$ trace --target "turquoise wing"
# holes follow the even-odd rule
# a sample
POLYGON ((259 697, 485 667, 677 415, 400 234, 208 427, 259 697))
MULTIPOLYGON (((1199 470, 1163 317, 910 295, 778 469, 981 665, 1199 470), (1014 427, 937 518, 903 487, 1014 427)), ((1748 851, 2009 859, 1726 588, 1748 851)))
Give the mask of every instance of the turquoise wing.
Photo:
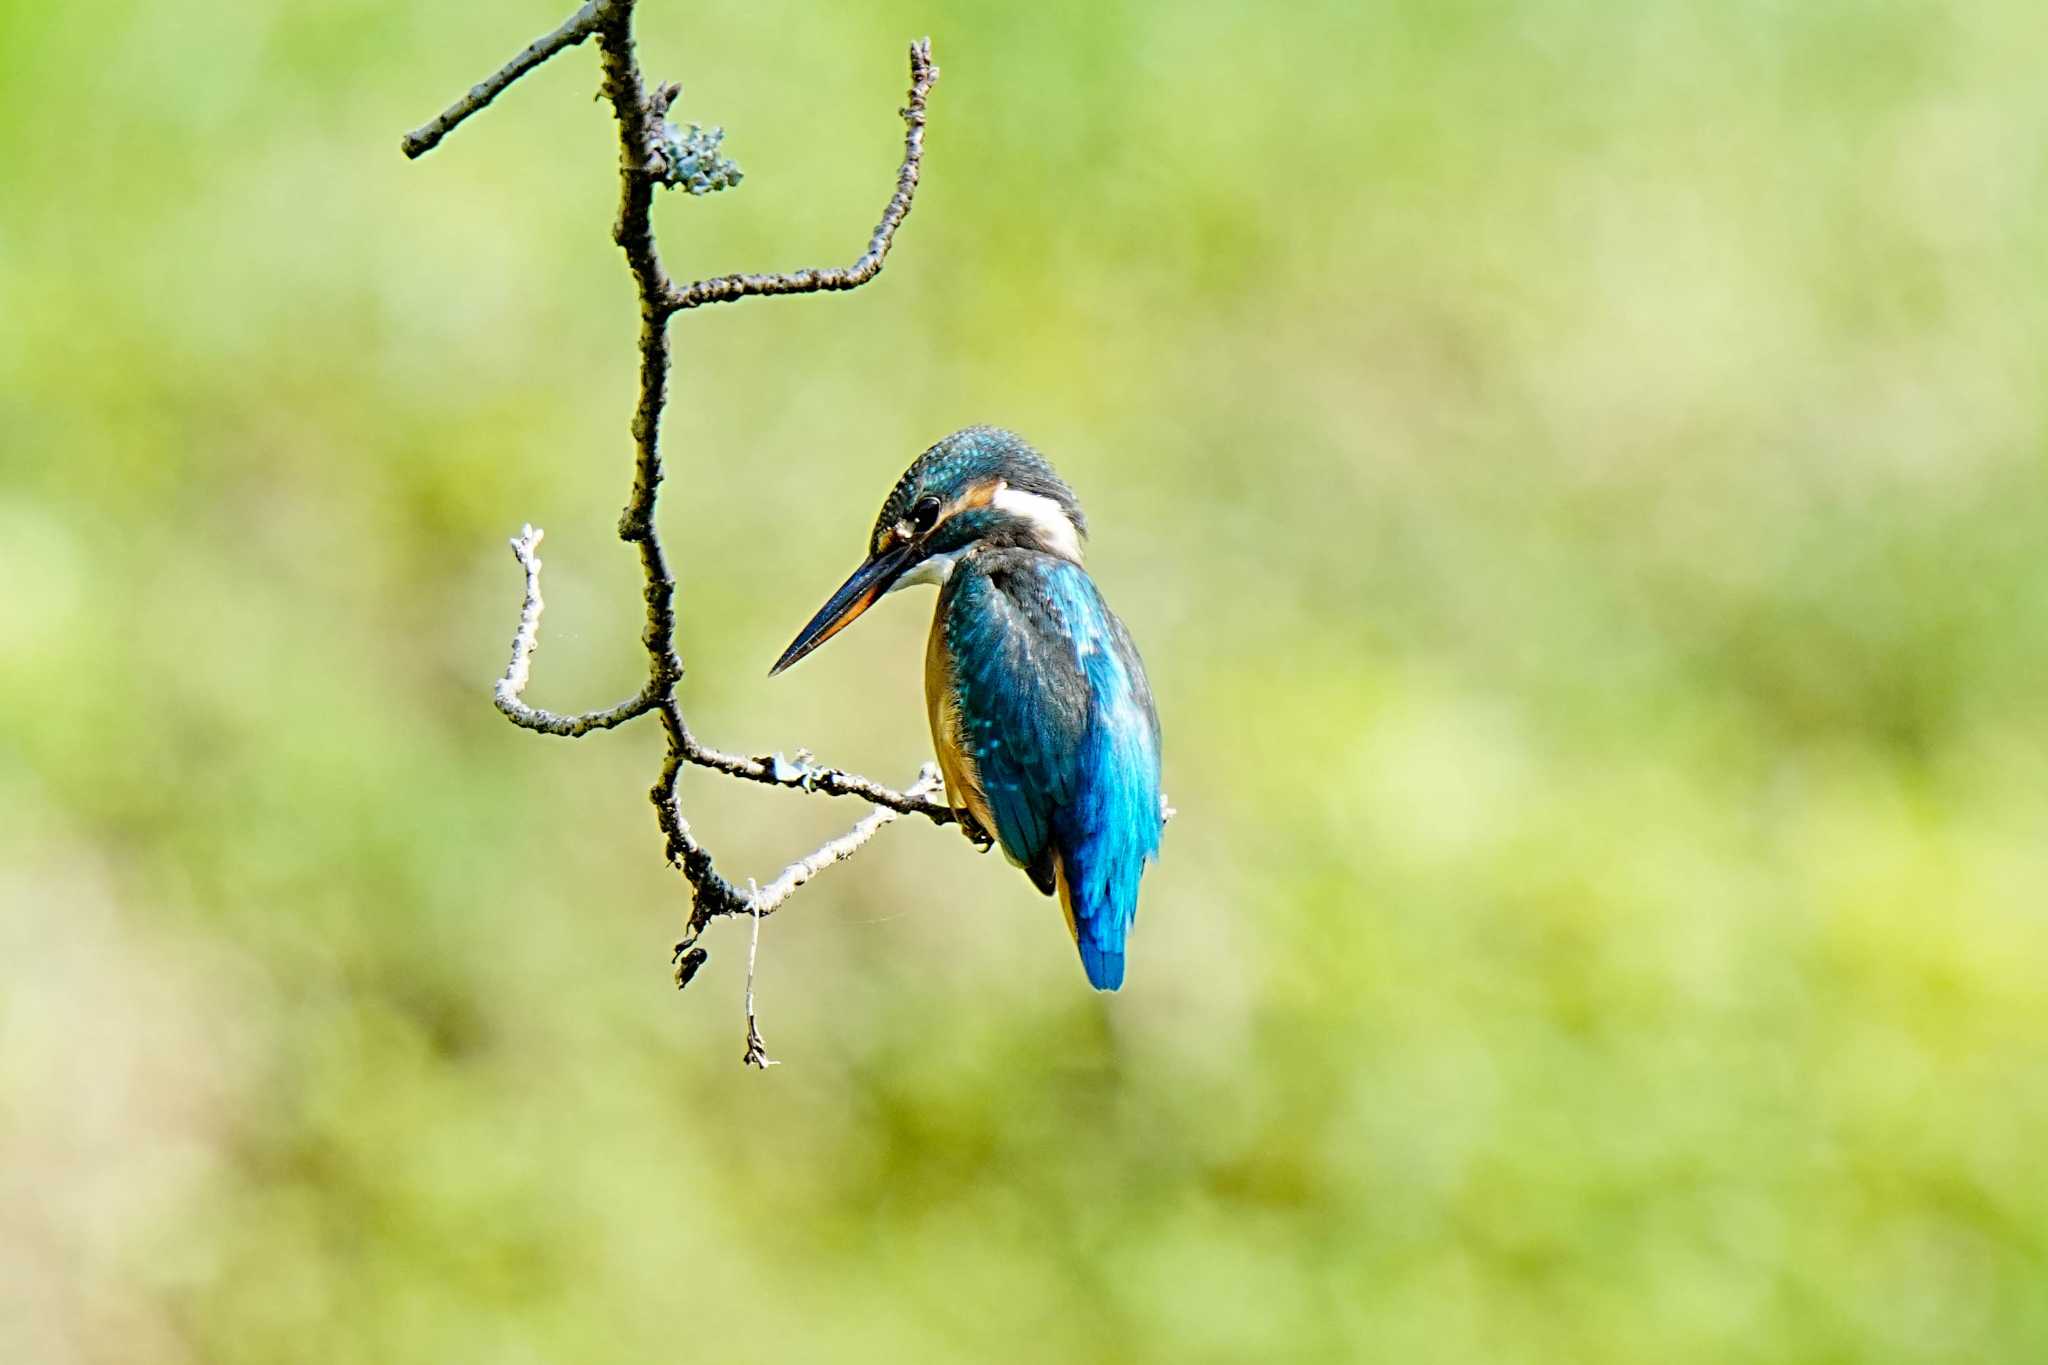
POLYGON ((1090 981, 1104 990, 1121 985, 1125 946, 1144 866, 1157 853, 1159 838, 1159 731, 1151 694, 1134 646, 1084 570, 1067 560, 1024 549, 979 554, 956 569, 943 602, 945 633, 960 716, 960 741, 974 763, 1004 852, 1048 895, 1059 889, 1090 981))

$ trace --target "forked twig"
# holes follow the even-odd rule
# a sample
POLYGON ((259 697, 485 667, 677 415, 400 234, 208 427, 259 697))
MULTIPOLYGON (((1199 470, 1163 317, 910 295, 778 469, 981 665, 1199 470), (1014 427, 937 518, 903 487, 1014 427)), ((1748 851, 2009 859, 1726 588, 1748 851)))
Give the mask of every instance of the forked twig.
POLYGON ((670 288, 663 301, 670 314, 710 303, 730 302, 746 297, 850 290, 868 282, 880 273, 898 227, 909 214, 921 171, 927 95, 937 75, 928 38, 910 45, 912 82, 907 106, 900 113, 906 124, 905 151, 895 189, 862 255, 851 266, 769 274, 737 274, 701 279, 682 289, 670 288))

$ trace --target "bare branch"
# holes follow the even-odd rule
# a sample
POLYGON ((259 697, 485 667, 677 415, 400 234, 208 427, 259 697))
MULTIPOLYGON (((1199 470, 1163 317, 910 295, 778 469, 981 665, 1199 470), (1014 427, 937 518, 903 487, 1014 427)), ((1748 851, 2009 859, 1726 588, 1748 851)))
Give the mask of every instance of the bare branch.
MULTIPOLYGON (((772 915, 797 890, 833 863, 847 860, 883 827, 902 817, 895 809, 878 808, 854 825, 847 833, 827 842, 811 854, 790 864, 767 888, 753 891, 748 909, 754 916, 772 915)), ((927 764, 906 794, 914 798, 939 789, 941 782, 937 765, 927 764)))
POLYGON ((554 31, 534 41, 436 117, 403 137, 400 147, 406 157, 413 160, 434 148, 451 130, 489 104, 519 78, 569 47, 579 45, 596 31, 604 5, 601 0, 589 0, 554 31))
POLYGON ((687 736, 684 761, 745 780, 837 796, 854 796, 899 813, 923 816, 940 825, 957 822, 955 812, 942 801, 917 788, 899 792, 863 776, 837 768, 815 765, 806 751, 799 750, 794 761, 778 755, 750 758, 715 750, 687 736))
POLYGON ((905 151, 894 191, 864 253, 850 267, 813 269, 777 274, 735 274, 699 280, 682 289, 670 288, 662 303, 670 314, 711 303, 731 302, 746 297, 850 290, 866 283, 880 273, 898 227, 909 214, 921 171, 927 95, 940 73, 933 61, 928 37, 910 45, 911 83, 907 105, 900 113, 906 124, 905 151))
POLYGON ((598 729, 609 729, 648 712, 654 703, 645 691, 611 708, 566 717, 529 705, 521 699, 529 680, 531 657, 538 645, 538 630, 544 606, 540 588, 542 562, 536 554, 545 532, 529 524, 509 543, 525 574, 525 594, 506 672, 495 685, 494 700, 499 710, 517 725, 540 733, 574 738, 598 729))
POLYGON ((681 810, 678 789, 683 760, 679 734, 685 732, 680 710, 671 696, 657 706, 669 743, 662 770, 650 794, 664 838, 666 860, 683 872, 692 888, 692 911, 685 941, 678 945, 678 954, 692 946, 705 925, 715 916, 739 913, 746 909, 747 899, 716 870, 711 854, 698 842, 681 810))
MULTIPOLYGON (((856 774, 814 764, 801 749, 794 764, 778 755, 751 759, 704 746, 691 734, 676 694, 685 669, 676 641, 675 582, 655 518, 664 471, 660 437, 671 355, 667 324, 675 312, 747 296, 849 290, 875 278, 910 207, 920 175, 927 96, 938 74, 927 39, 913 45, 904 157, 895 189, 864 254, 849 267, 767 276, 726 276, 676 288, 666 272, 652 227, 651 208, 655 186, 674 183, 667 113, 680 88, 667 82, 650 89, 637 62, 632 26, 636 0, 589 0, 558 29, 533 43, 432 122, 407 135, 402 145, 409 158, 421 155, 524 74, 560 52, 595 36, 600 56, 602 97, 609 102, 618 129, 620 196, 612 233, 633 277, 640 309, 638 393, 630 426, 634 447, 632 488, 618 523, 620 538, 637 549, 644 576, 646 684, 639 694, 606 710, 563 717, 524 702, 544 604, 540 586, 542 531, 527 525, 511 545, 525 575, 525 592, 507 669, 494 688, 495 703, 515 724, 540 733, 574 738, 652 713, 660 717, 667 746, 660 774, 650 791, 668 862, 681 871, 692 891, 686 937, 676 945, 676 984, 686 987, 708 958, 696 941, 713 918, 749 913, 757 947, 759 923, 826 866, 845 860, 900 814, 918 814, 938 824, 955 823, 955 813, 933 796, 941 782, 930 764, 908 790, 899 792, 856 774), (683 814, 679 788, 684 766, 700 766, 730 777, 798 790, 864 799, 878 806, 848 832, 788 867, 764 892, 750 881, 744 893, 721 873, 683 814)), ((747 995, 749 1063, 769 1066, 753 1016, 751 951, 747 995)))

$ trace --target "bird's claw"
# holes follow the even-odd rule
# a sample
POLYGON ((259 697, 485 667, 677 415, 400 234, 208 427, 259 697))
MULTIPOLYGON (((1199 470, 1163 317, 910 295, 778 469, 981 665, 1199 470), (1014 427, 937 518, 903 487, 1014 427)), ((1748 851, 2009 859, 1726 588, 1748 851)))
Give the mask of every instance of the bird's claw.
POLYGON ((958 814, 958 821, 964 835, 976 848, 979 852, 986 853, 995 843, 994 838, 981 825, 975 817, 963 811, 958 814))

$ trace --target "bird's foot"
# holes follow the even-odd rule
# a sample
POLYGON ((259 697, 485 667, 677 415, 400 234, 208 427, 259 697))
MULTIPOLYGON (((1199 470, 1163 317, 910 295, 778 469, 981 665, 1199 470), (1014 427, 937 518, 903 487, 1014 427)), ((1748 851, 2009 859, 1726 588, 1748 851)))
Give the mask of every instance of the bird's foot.
POLYGON ((994 846, 995 840, 989 832, 985 830, 975 817, 965 811, 957 812, 958 822, 963 833, 979 852, 986 853, 994 846))

